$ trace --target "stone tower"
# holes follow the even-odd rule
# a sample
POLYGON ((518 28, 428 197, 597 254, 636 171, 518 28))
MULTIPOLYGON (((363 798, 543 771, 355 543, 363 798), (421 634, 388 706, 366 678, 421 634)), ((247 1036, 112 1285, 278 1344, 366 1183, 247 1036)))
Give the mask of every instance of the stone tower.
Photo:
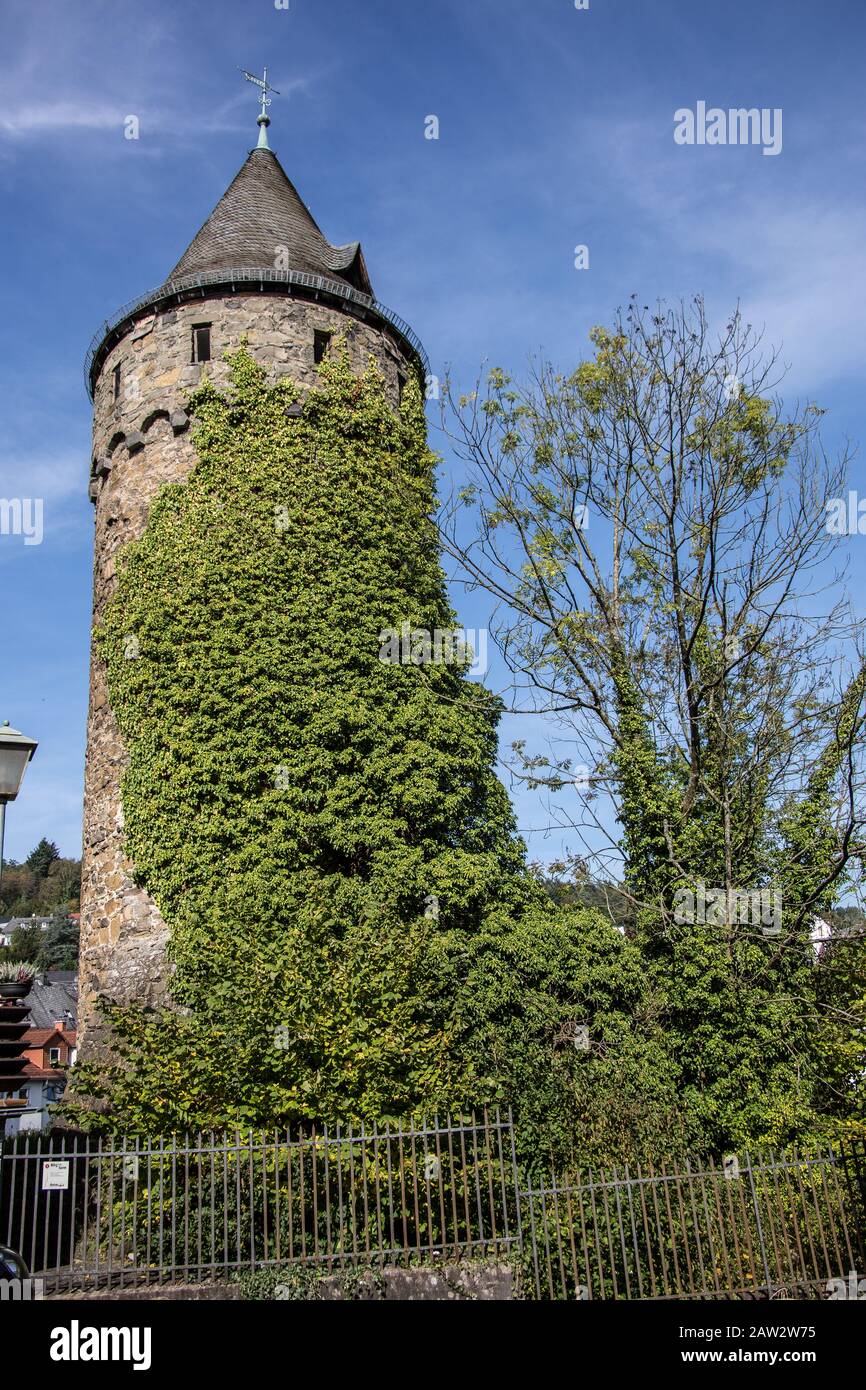
MULTIPOLYGON (((219 387, 228 384, 223 352, 236 349, 245 336, 249 352, 276 377, 287 376, 303 388, 311 386, 331 334, 346 333, 351 362, 360 372, 373 354, 396 404, 409 372, 427 373, 424 351, 409 326, 375 300, 359 242, 336 247, 328 242, 268 145, 264 113, 259 147, 254 149, 163 285, 118 312, 95 336, 86 363, 86 382, 93 401, 93 444, 89 496, 95 507, 94 624, 112 595, 119 552, 143 532, 154 497, 163 484, 182 482, 196 462, 184 402, 205 371, 219 387)), ((104 664, 92 653, 85 781, 81 928, 80 1021, 85 1051, 98 1040, 93 1004, 100 993, 122 1003, 160 1004, 166 997, 168 974, 164 953, 168 933, 154 902, 134 881, 134 867, 125 856, 120 788, 126 756, 109 703, 104 664)))

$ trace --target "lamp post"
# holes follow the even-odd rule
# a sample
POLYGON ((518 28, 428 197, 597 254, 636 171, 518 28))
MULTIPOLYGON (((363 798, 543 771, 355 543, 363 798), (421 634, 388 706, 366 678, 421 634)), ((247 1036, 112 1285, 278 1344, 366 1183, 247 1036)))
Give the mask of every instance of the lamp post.
POLYGON ((6 804, 17 797, 26 768, 38 745, 36 741, 25 736, 10 727, 7 720, 0 727, 0 880, 2 880, 6 804))

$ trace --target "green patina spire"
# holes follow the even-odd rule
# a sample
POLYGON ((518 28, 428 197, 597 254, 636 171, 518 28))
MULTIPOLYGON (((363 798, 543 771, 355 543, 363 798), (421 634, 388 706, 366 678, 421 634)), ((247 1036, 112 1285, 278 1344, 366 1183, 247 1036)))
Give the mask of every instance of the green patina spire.
POLYGON ((273 92, 279 94, 278 90, 271 87, 267 81, 267 67, 263 71, 263 77, 259 78, 243 69, 245 78, 259 88, 261 92, 261 109, 257 122, 259 129, 259 136, 256 148, 269 150, 267 130, 271 120, 267 114, 267 107, 271 104, 268 93, 273 92))

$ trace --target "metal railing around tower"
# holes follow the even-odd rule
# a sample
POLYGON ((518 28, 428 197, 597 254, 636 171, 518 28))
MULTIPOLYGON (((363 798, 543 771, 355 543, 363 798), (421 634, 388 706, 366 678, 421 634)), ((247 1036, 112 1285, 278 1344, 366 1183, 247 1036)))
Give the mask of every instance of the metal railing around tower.
POLYGON ((194 292, 216 286, 235 287, 242 284, 270 284, 292 286, 333 297, 378 317, 397 331, 420 361, 425 376, 430 374, 430 363, 421 341, 405 320, 375 299, 359 291, 345 281, 338 281, 295 270, 278 270, 267 267, 237 267, 180 277, 144 294, 125 304, 103 323, 94 336, 86 355, 84 367, 86 389, 92 399, 92 374, 99 351, 106 339, 127 320, 134 317, 143 310, 194 292))

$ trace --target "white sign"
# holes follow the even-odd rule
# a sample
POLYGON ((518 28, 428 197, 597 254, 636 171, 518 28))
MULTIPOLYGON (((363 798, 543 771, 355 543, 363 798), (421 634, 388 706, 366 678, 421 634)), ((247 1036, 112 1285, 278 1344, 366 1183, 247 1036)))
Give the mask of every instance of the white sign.
POLYGON ((70 1165, 69 1161, 45 1161, 42 1166, 42 1190, 67 1190, 69 1186, 69 1171, 70 1165))

